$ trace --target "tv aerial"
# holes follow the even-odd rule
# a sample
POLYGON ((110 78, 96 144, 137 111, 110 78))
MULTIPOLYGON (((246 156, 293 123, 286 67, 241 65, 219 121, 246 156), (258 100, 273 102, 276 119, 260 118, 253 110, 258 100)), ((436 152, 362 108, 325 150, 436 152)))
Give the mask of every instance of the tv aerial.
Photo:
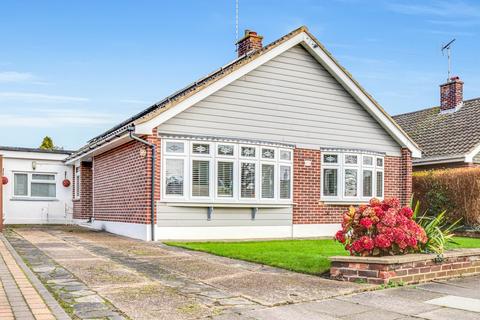
POLYGON ((444 56, 446 50, 447 53, 448 65, 448 73, 447 82, 450 82, 451 74, 451 47, 453 43, 456 39, 455 38, 446 44, 442 46, 441 51, 444 56))

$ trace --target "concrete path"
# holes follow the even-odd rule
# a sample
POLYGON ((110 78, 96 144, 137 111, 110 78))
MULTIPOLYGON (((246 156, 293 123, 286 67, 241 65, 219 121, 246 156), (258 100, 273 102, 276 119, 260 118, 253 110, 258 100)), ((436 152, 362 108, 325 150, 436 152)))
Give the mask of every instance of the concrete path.
POLYGON ((363 292, 375 286, 339 282, 260 265, 167 246, 160 243, 147 243, 105 233, 71 227, 48 227, 17 228, 7 234, 8 239, 15 249, 29 264, 38 277, 52 290, 56 292, 63 305, 70 306, 77 318, 134 319, 182 319, 248 320, 316 319, 376 319, 480 319, 480 277, 474 277, 391 289, 363 292))
POLYGON ((29 320, 27 319, 47 320, 62 319, 71 319, 63 310, 45 288, 31 272, 1 234, 0 235, 0 319, 5 320, 16 319, 29 320))

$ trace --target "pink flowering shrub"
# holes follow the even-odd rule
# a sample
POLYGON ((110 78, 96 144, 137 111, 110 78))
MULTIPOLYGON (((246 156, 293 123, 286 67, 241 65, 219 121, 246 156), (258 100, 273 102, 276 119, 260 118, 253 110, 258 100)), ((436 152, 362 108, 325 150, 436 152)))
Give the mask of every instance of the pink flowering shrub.
POLYGON ((411 208, 407 207, 401 207, 398 199, 393 198, 382 201, 375 199, 371 199, 368 205, 362 205, 357 208, 351 207, 343 216, 342 229, 336 233, 335 239, 345 245, 345 248, 350 251, 350 255, 369 256, 377 256, 403 254, 415 252, 419 252, 424 244, 427 242, 427 236, 424 229, 413 220, 413 212, 411 208))

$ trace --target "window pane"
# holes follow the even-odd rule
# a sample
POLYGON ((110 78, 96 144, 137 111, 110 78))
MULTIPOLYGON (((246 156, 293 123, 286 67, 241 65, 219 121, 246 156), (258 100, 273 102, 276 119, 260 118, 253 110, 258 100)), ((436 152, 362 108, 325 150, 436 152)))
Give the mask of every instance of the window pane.
POLYGON ((275 150, 270 148, 262 148, 262 158, 265 159, 274 159, 275 157, 275 150))
POLYGON ((262 164, 262 183, 261 187, 262 191, 262 198, 274 198, 274 182, 275 176, 274 172, 275 170, 275 166, 273 165, 266 164, 262 164))
POLYGON ((379 167, 383 167, 383 158, 377 158, 377 166, 379 167))
POLYGON ((348 164, 357 164, 358 162, 358 156, 356 155, 345 155, 345 163, 348 164))
POLYGON ((233 156, 234 154, 234 146, 232 145, 225 145, 221 144, 223 145, 218 145, 218 154, 220 155, 229 156, 233 156))
POLYGON ((291 168, 288 166, 280 166, 280 198, 283 199, 290 199, 291 197, 291 168))
POLYGON ((363 165, 372 166, 373 164, 373 157, 369 156, 364 156, 363 159, 363 165))
POLYGON ((217 187, 218 191, 217 192, 219 197, 233 197, 233 166, 234 168, 233 162, 221 162, 219 161, 217 165, 217 187))
POLYGON ((253 163, 241 163, 241 197, 244 198, 255 198, 255 164, 253 163))
POLYGON ((323 195, 326 196, 337 196, 337 181, 338 181, 337 177, 338 169, 324 169, 323 172, 323 195))
POLYGON ((347 197, 356 197, 357 195, 357 170, 355 169, 345 169, 345 190, 344 195, 347 197))
POLYGON ((47 183, 36 183, 32 182, 31 185, 31 196, 34 197, 55 197, 56 195, 56 186, 55 184, 47 183))
POLYGON ((326 163, 338 163, 338 155, 334 154, 325 154, 323 157, 323 162, 326 163))
POLYGON ((372 197, 373 187, 373 172, 370 170, 364 170, 363 173, 363 196, 366 197, 372 197))
POLYGON ((184 193, 184 160, 180 159, 167 159, 166 162, 165 176, 166 181, 165 192, 166 195, 178 195, 182 196, 184 193))
POLYGON ((376 196, 379 197, 383 197, 383 172, 379 171, 376 174, 376 196))
POLYGON ((196 196, 207 197, 209 196, 209 176, 210 170, 209 172, 210 161, 194 160, 192 162, 192 196, 196 196))
POLYGON ((184 153, 184 143, 182 142, 166 142, 166 151, 169 153, 184 153))
POLYGON ((55 176, 54 175, 44 174, 32 174, 32 180, 48 180, 52 181, 55 180, 55 176))
POLYGON ((255 157, 255 147, 241 147, 241 156, 244 157, 255 157))
POLYGON ((28 184, 27 182, 28 178, 27 174, 14 174, 14 195, 17 196, 27 196, 28 194, 28 184))
POLYGON ((210 146, 209 144, 205 144, 193 143, 192 146, 192 153, 197 154, 209 154, 210 152, 210 146))
POLYGON ((291 159, 291 151, 284 150, 280 150, 280 159, 283 160, 290 161, 291 159))

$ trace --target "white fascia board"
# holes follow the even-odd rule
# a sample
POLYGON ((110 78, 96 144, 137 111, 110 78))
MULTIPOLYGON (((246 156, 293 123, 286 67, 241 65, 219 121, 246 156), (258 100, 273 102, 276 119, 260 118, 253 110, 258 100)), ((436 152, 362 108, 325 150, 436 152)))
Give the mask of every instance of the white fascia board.
POLYGON ((298 44, 304 40, 304 34, 301 33, 283 43, 262 55, 221 79, 215 82, 174 106, 148 121, 135 125, 135 134, 142 135, 151 134, 153 129, 163 123, 214 93, 253 70, 284 52, 290 48, 298 44))
POLYGON ((118 137, 99 146, 92 149, 91 150, 76 157, 72 158, 65 162, 68 165, 73 165, 77 163, 83 159, 92 157, 93 156, 104 152, 114 148, 122 144, 123 144, 129 140, 130 140, 130 139, 126 133, 125 135, 118 137))
POLYGON ((480 152, 480 144, 479 144, 474 148, 467 154, 466 154, 465 158, 465 162, 470 163, 472 163, 475 156, 476 155, 480 152))
POLYGON ((460 156, 461 157, 449 157, 430 159, 422 159, 414 160, 413 162, 413 166, 431 165, 434 164, 450 163, 463 162, 465 158, 460 156))
POLYGON ((409 149, 412 153, 412 157, 417 158, 421 158, 421 150, 393 123, 391 119, 384 114, 360 88, 355 83, 319 45, 305 33, 302 35, 305 37, 304 42, 307 46, 306 49, 315 56, 316 56, 319 61, 344 87, 356 99, 390 134, 399 144, 409 149))

